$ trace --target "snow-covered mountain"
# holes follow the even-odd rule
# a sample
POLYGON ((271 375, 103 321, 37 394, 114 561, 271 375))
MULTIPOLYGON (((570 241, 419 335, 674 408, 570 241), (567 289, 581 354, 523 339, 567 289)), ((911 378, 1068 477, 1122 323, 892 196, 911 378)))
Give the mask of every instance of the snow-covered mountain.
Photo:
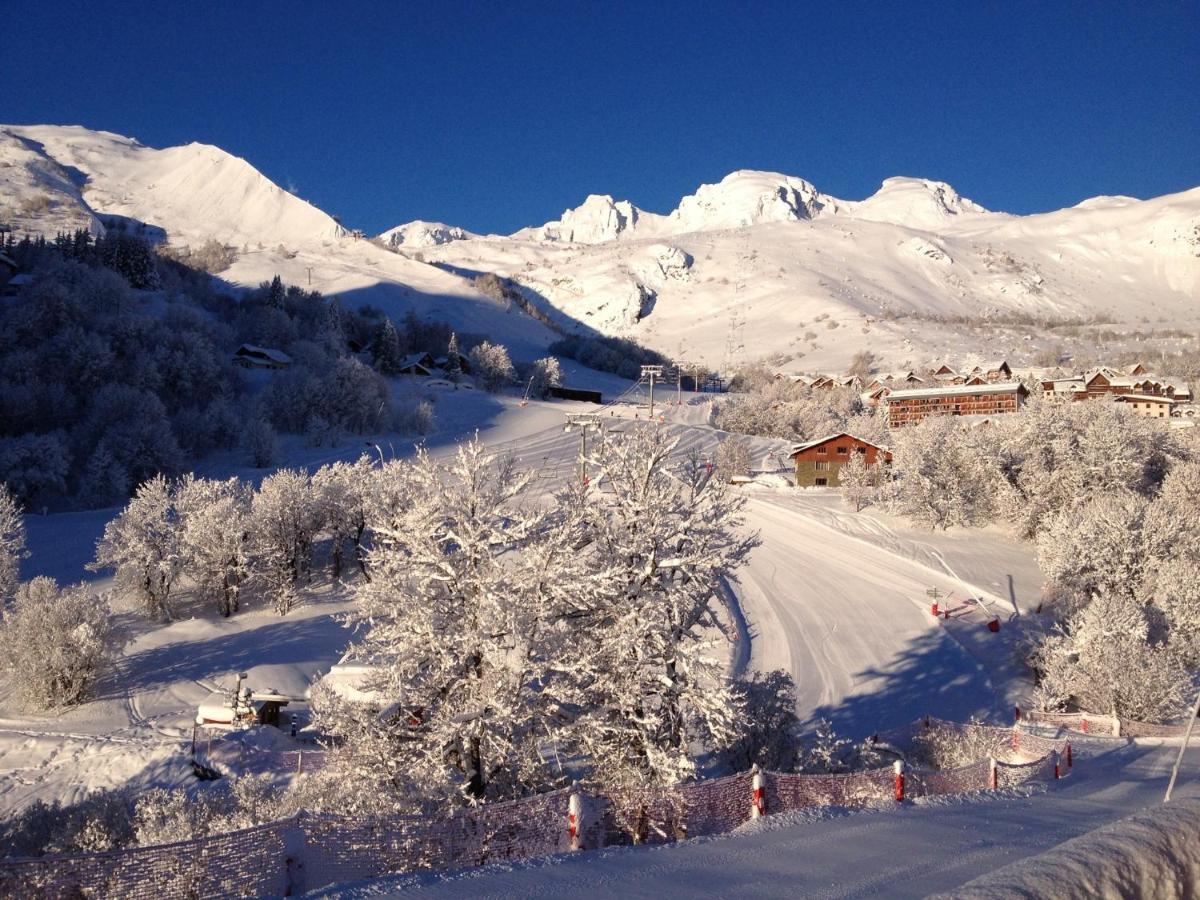
POLYGON ((158 150, 118 135, 72 126, 0 126, 0 220, 19 232, 131 226, 152 237, 190 246, 212 239, 237 249, 239 259, 221 276, 236 284, 253 285, 275 274, 351 303, 371 302, 398 316, 411 309, 508 343, 520 358, 530 358, 563 332, 627 336, 675 356, 719 366, 730 358, 772 358, 780 368, 839 369, 859 350, 870 349, 887 366, 996 352, 1019 359, 1050 347, 1058 338, 1037 332, 1036 320, 1097 320, 1125 326, 1117 332, 1174 328, 1194 330, 1200 323, 1200 189, 1148 200, 1101 196, 1053 213, 1019 216, 987 211, 941 181, 892 177, 866 200, 839 200, 797 176, 741 169, 682 198, 673 211, 659 215, 604 194, 594 194, 555 221, 504 236, 483 236, 440 222, 412 222, 383 233, 381 244, 351 238, 331 216, 277 186, 245 161, 212 146, 195 144, 158 150), (488 271, 509 278, 554 329, 526 316, 519 305, 475 290, 472 277, 488 271), (988 317, 1014 323, 1008 334, 973 329, 968 323, 988 317))
MULTIPOLYGON (((220 276, 233 285, 254 286, 278 274, 288 283, 311 287, 350 305, 372 304, 399 318, 409 310, 444 320, 459 330, 491 335, 509 345, 519 358, 531 358, 558 336, 541 323, 474 289, 470 279, 381 248, 366 240, 354 240, 333 217, 276 185, 246 161, 213 146, 196 143, 159 150, 145 146, 131 138, 76 126, 0 126, 0 223, 11 224, 15 232, 55 233, 84 227, 96 232, 112 226, 176 245, 196 247, 212 239, 237 250, 237 260, 220 276)), ((475 238, 465 231, 431 223, 396 230, 405 236, 404 247, 434 245, 441 239, 475 238)))
POLYGON ((396 248, 415 249, 439 245, 458 240, 468 240, 479 236, 458 227, 441 223, 416 220, 381 233, 378 237, 385 245, 396 248))
POLYGON ((1037 333, 1035 322, 1092 320, 1150 328, 1194 328, 1200 321, 1200 189, 1144 201, 1126 197, 1100 197, 1054 213, 1020 216, 988 211, 943 182, 908 177, 888 178, 874 195, 859 201, 834 198, 800 178, 769 172, 738 171, 681 199, 675 211, 660 216, 606 195, 594 195, 556 221, 507 236, 480 237, 436 247, 425 258, 458 270, 491 271, 511 279, 564 328, 628 336, 670 354, 721 366, 732 353, 740 359, 773 357, 782 368, 837 369, 863 348, 894 365, 998 352, 1021 360, 1053 345, 1053 336, 1037 333), (995 334, 976 333, 962 323, 986 318, 1013 323, 999 346, 995 334))

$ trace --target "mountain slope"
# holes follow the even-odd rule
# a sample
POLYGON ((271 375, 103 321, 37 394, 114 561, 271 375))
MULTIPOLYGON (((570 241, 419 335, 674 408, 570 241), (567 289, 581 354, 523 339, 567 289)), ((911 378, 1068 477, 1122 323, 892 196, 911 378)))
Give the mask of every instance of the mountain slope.
POLYGON ((199 245, 211 239, 235 248, 238 260, 220 276, 231 285, 253 287, 277 274, 289 283, 315 289, 348 305, 373 304, 398 319, 410 311, 450 323, 457 330, 485 334, 508 345, 518 359, 534 359, 558 335, 509 304, 479 293, 469 279, 350 237, 331 216, 278 187, 247 162, 211 145, 194 144, 160 150, 147 147, 130 138, 75 126, 0 126, 0 222, 11 222, 15 231, 47 234, 84 227, 96 232, 112 226, 177 245, 199 245))
POLYGON ((875 195, 859 202, 832 198, 801 179, 770 173, 740 171, 683 199, 675 211, 660 217, 606 196, 593 196, 558 222, 505 237, 476 238, 434 248, 425 258, 454 268, 494 272, 514 279, 531 299, 554 311, 563 327, 630 337, 668 353, 715 366, 766 356, 789 368, 839 369, 859 350, 868 349, 889 365, 919 364, 930 359, 1001 354, 1027 359, 1050 349, 1052 337, 1037 332, 1037 321, 1083 321, 1190 329, 1200 323, 1200 189, 1153 199, 1101 198, 1053 213, 1019 216, 990 212, 943 183, 915 178, 889 178, 875 195), (974 333, 961 323, 986 320, 1010 322, 1009 334, 974 333))

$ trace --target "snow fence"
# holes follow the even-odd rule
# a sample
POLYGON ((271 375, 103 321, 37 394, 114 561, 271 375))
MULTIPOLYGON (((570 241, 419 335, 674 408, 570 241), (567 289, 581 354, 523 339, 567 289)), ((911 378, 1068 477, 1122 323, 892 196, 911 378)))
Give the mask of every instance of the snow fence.
POLYGON ((1187 728, 1187 722, 1163 724, 1149 723, 1111 715, 1077 712, 1069 713, 1030 711, 1017 708, 1017 722, 1051 725, 1059 728, 1099 736, 1162 738, 1183 737, 1187 728))
POLYGON ((77 896, 158 900, 164 896, 261 897, 296 895, 330 885, 408 871, 457 868, 633 842, 656 843, 730 832, 758 815, 825 806, 877 806, 903 799, 986 790, 1057 777, 1068 742, 1047 739, 1011 728, 961 724, 926 718, 905 728, 877 736, 881 749, 894 748, 902 754, 930 741, 941 750, 984 754, 962 765, 935 771, 897 766, 855 773, 812 775, 757 771, 614 798, 587 795, 568 789, 458 812, 446 818, 396 817, 361 819, 308 813, 235 832, 170 844, 99 853, 0 861, 0 896, 25 898, 77 896))

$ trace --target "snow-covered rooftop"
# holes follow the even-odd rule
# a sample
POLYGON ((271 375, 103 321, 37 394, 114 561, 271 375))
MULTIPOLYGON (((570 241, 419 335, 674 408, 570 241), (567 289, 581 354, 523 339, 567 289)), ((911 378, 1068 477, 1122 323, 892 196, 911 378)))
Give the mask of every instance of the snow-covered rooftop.
POLYGON ((977 385, 959 385, 897 390, 892 392, 887 398, 889 402, 893 400, 948 396, 1016 393, 1023 390, 1028 390, 1019 382, 1003 382, 977 385))

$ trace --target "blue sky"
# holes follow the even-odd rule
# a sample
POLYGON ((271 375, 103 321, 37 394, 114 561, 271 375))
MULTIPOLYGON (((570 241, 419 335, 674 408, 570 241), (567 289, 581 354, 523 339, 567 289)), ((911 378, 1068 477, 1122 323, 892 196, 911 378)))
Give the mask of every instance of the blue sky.
POLYGON ((220 145, 352 226, 375 232, 414 218, 438 219, 480 231, 506 232, 551 219, 592 192, 610 193, 657 212, 669 211, 681 196, 738 168, 764 168, 804 177, 825 191, 850 200, 869 195, 891 174, 942 179, 989 208, 1023 213, 1058 208, 1098 194, 1158 195, 1200 185, 1200 2, 1174 2, 998 3, 581 3, 74 3, 7 1, 0 40, 0 122, 78 124, 128 134, 154 147, 196 141, 220 145))

